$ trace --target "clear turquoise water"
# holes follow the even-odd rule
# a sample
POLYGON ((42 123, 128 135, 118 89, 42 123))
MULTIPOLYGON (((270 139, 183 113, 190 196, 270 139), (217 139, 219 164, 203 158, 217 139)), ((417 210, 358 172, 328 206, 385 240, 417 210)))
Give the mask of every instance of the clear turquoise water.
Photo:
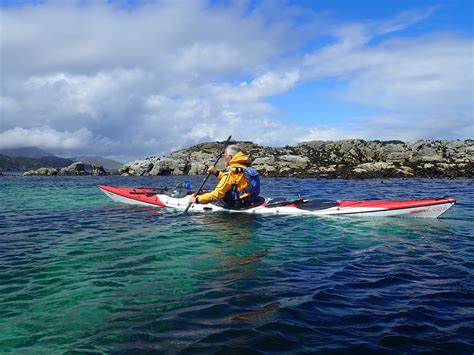
MULTIPOLYGON (((457 198, 459 203, 440 220, 331 218, 206 214, 183 215, 172 211, 116 204, 95 188, 99 184, 126 186, 173 186, 184 180, 177 177, 134 178, 114 177, 16 177, 0 178, 0 352, 35 354, 66 353, 226 353, 239 352, 258 353, 281 352, 291 353, 336 352, 382 353, 387 352, 436 352, 473 354, 474 348, 474 186, 467 180, 374 180, 356 181, 332 180, 263 179, 263 194, 278 197, 294 197, 299 193, 309 198, 353 199, 438 197, 447 194, 457 198)), ((196 186, 201 180, 197 177, 189 180, 196 186)))

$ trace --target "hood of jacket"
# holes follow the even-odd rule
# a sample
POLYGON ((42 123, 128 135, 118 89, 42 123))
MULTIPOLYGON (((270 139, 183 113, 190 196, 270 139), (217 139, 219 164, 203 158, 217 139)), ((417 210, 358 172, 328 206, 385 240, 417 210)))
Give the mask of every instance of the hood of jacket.
POLYGON ((232 158, 229 163, 229 166, 237 166, 235 165, 249 166, 251 163, 251 159, 241 151, 239 152, 237 152, 232 158))

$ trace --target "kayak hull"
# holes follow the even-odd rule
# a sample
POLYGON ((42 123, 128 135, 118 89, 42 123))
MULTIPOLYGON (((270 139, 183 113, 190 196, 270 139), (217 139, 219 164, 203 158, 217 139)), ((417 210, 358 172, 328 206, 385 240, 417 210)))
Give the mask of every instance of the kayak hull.
MULTIPOLYGON (((335 216, 333 215, 368 217, 403 217, 438 218, 456 203, 455 198, 441 198, 439 199, 411 200, 372 200, 368 201, 350 200, 336 201, 330 204, 320 204, 314 207, 306 200, 290 201, 274 204, 271 199, 267 199, 261 204, 243 210, 229 209, 213 204, 202 205, 198 204, 193 204, 188 211, 195 212, 217 212, 240 213, 320 216, 335 216)), ((191 194, 178 197, 150 188, 126 188, 101 185, 99 187, 102 192, 114 201, 128 204, 155 207, 166 207, 185 211, 191 194)))

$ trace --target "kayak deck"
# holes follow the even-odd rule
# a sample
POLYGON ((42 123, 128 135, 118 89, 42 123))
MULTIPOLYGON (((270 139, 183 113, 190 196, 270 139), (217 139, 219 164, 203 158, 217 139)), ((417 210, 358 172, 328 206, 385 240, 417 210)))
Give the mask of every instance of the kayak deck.
MULTIPOLYGON (((216 204, 201 205, 195 204, 191 206, 190 211, 209 212, 220 212, 267 214, 308 215, 334 215, 388 217, 392 216, 405 217, 438 218, 456 203, 455 198, 444 197, 437 199, 411 200, 374 200, 310 201, 302 199, 276 202, 270 199, 266 199, 262 203, 243 210, 229 209, 216 204)), ((179 189, 167 189, 159 190, 151 188, 130 188, 99 185, 100 190, 114 201, 129 204, 159 207, 166 207, 183 210, 187 207, 189 198, 196 191, 179 189)))

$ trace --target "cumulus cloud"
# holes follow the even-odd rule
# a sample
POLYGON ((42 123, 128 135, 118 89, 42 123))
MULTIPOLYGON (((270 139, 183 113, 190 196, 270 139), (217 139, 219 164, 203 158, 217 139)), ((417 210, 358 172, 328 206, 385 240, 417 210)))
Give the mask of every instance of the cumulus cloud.
POLYGON ((104 1, 85 3, 70 1, 51 1, 41 5, 2 9, 3 30, 1 36, 3 50, 8 54, 3 59, 8 72, 24 74, 31 73, 65 71, 85 74, 118 68, 139 68, 156 71, 164 76, 211 75, 225 74, 230 70, 241 70, 279 55, 283 51, 294 46, 291 42, 287 42, 289 26, 285 21, 266 23, 266 19, 256 12, 243 17, 238 7, 214 8, 205 1, 170 1, 150 2, 129 10, 117 8, 104 1))
POLYGON ((33 145, 64 155, 100 154, 124 160, 163 153, 172 149, 208 140, 222 140, 232 133, 235 139, 251 140, 261 144, 284 145, 312 139, 379 138, 382 130, 387 139, 449 138, 466 137, 466 127, 472 131, 472 39, 456 34, 442 33, 411 37, 396 36, 399 32, 431 15, 435 8, 398 14, 386 21, 358 23, 336 23, 313 13, 310 21, 299 23, 298 18, 311 12, 275 2, 263 2, 252 9, 242 2, 220 5, 202 1, 141 1, 139 6, 112 5, 105 1, 49 1, 36 5, 1 8, 2 75, 0 101, 0 143, 1 147, 33 145), (342 91, 331 93, 332 99, 374 108, 378 113, 371 116, 353 117, 344 128, 331 126, 330 117, 324 126, 302 124, 290 112, 285 115, 268 98, 287 93, 302 84, 328 79, 344 83, 342 91), (328 36, 332 39, 310 53, 300 50, 307 40, 317 40, 317 36, 328 36))
POLYGON ((356 118, 353 123, 358 123, 365 136, 370 138, 379 136, 382 130, 386 138, 409 139, 432 138, 457 138, 471 136, 474 132, 473 115, 474 109, 473 86, 474 78, 473 63, 474 42, 472 38, 454 34, 438 33, 415 37, 390 38, 382 40, 377 44, 370 44, 379 35, 401 30, 413 23, 430 15, 434 8, 421 12, 408 12, 386 23, 362 24, 342 26, 333 31, 335 42, 319 51, 305 56, 302 71, 307 78, 315 79, 326 78, 336 78, 347 83, 346 88, 334 95, 342 101, 347 101, 379 109, 379 113, 371 117, 356 118), (459 127, 466 128, 464 132, 459 127))
POLYGON ((30 146, 38 146, 52 149, 67 150, 72 150, 84 147, 91 143, 93 136, 91 132, 83 128, 73 132, 66 131, 62 132, 59 132, 46 126, 28 129, 17 127, 0 133, 0 147, 3 148, 30 146))
POLYGON ((280 73, 274 72, 268 72, 255 78, 250 84, 244 81, 237 86, 232 87, 230 86, 217 86, 213 88, 214 95, 219 101, 226 102, 248 102, 257 101, 265 98, 271 96, 286 92, 294 86, 298 82, 299 74, 297 70, 294 70, 280 73))
POLYGON ((313 55, 307 57, 305 61, 306 75, 313 78, 328 77, 336 77, 347 80, 349 84, 342 96, 356 102, 390 109, 401 106, 411 108, 416 100, 416 107, 437 104, 436 96, 448 95, 458 104, 465 105, 473 102, 467 90, 470 86, 473 78, 472 66, 473 62, 472 58, 473 42, 471 38, 456 38, 444 35, 426 37, 411 39, 401 39, 385 41, 377 46, 369 46, 358 43, 352 45, 347 48, 345 43, 341 45, 337 44, 313 55))

